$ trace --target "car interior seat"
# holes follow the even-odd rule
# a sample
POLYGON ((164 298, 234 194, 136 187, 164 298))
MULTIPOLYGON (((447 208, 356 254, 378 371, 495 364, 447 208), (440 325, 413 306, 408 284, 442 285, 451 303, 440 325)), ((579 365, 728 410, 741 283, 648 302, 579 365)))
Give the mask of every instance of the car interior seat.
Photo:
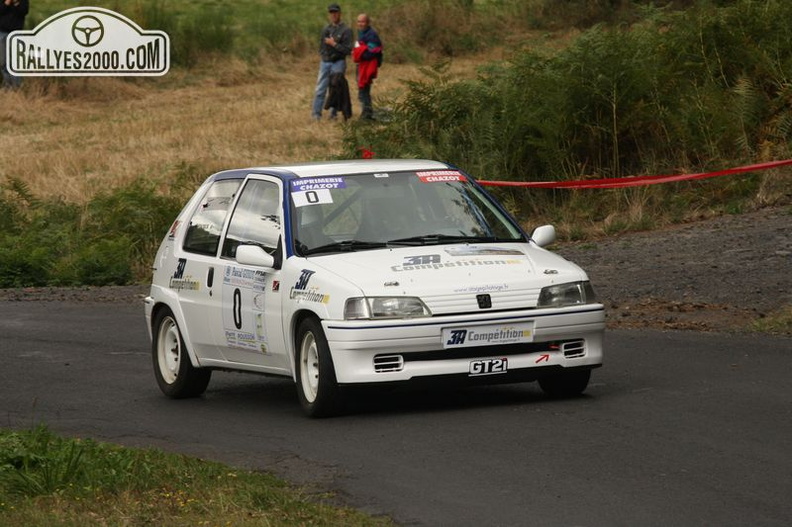
POLYGON ((298 228, 296 236, 297 243, 303 245, 309 249, 333 243, 333 239, 326 235, 324 231, 324 214, 320 205, 308 205, 299 208, 297 213, 298 221, 298 228))

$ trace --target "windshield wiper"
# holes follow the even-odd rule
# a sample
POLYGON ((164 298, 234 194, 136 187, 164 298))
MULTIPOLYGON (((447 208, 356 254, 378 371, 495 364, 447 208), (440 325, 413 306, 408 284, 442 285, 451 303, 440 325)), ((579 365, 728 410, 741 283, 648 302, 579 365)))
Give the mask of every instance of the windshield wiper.
POLYGON ((346 240, 344 241, 332 243, 308 249, 303 249, 302 254, 306 256, 313 254, 340 252, 352 252, 360 250, 364 250, 382 248, 386 248, 388 244, 381 242, 371 242, 356 240, 346 240))
POLYGON ((490 236, 447 235, 443 234, 429 234, 412 237, 390 240, 387 243, 391 245, 406 245, 411 246, 426 245, 430 245, 453 242, 464 243, 480 243, 503 242, 517 242, 521 240, 501 239, 490 236))

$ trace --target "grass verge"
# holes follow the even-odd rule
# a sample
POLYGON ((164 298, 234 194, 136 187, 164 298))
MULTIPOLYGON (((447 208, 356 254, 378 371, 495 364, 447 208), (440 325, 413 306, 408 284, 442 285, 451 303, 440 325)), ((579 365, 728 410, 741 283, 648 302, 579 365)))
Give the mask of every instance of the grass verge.
POLYGON ((220 464, 154 450, 130 449, 91 440, 61 438, 43 426, 25 431, 0 430, 0 525, 49 526, 120 525, 132 527, 156 525, 183 526, 280 526, 307 525, 384 526, 393 525, 388 519, 369 516, 348 508, 340 508, 321 502, 325 496, 308 495, 267 474, 235 469, 220 464))
POLYGON ((748 329, 761 333, 792 336, 792 306, 787 306, 764 317, 754 321, 750 325, 748 329))

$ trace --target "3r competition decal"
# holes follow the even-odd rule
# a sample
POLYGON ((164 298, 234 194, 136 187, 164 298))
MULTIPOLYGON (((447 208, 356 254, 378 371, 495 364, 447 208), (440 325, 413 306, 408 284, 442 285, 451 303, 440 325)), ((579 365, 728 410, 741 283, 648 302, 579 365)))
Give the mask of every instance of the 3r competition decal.
POLYGON ((405 257, 401 264, 391 266, 391 270, 395 272, 403 272, 433 270, 443 270, 451 268, 482 266, 496 266, 521 264, 525 261, 521 259, 475 258, 461 259, 450 261, 443 261, 440 254, 431 254, 415 256, 405 257))
POLYGON ((187 263, 187 259, 181 258, 178 261, 177 267, 169 282, 169 288, 176 290, 189 290, 196 291, 200 290, 200 282, 190 275, 185 276, 185 272, 187 263))
POLYGON ((311 278, 315 273, 313 270, 303 269, 298 280, 290 291, 289 298, 293 300, 326 304, 330 301, 330 295, 319 292, 317 288, 311 287, 308 285, 311 278))
POLYGON ((489 325, 473 327, 451 328, 443 328, 443 348, 453 348, 475 346, 490 346, 533 342, 533 322, 526 322, 510 325, 489 325))

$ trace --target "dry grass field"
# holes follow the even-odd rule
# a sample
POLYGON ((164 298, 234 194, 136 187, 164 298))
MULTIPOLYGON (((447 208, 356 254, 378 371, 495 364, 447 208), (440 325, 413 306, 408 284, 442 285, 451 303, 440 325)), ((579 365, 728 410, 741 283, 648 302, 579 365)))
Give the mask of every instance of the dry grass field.
MULTIPOLYGON (((227 60, 205 63, 195 71, 173 70, 165 78, 124 80, 118 78, 26 79, 22 91, 0 91, 0 186, 10 177, 25 181, 36 197, 61 197, 69 202, 84 203, 99 190, 124 185, 139 177, 149 178, 166 187, 185 166, 206 176, 218 169, 317 160, 338 155, 342 134, 342 123, 312 123, 309 113, 318 63, 312 56, 253 67, 240 61, 227 60)), ((373 90, 374 100, 393 100, 406 90, 403 81, 422 78, 418 65, 385 63, 373 90)), ((498 57, 494 51, 483 57, 467 58, 453 62, 451 72, 460 77, 475 75, 477 64, 498 57)), ((348 64, 348 71, 355 119, 359 112, 354 85, 354 64, 348 64)))

